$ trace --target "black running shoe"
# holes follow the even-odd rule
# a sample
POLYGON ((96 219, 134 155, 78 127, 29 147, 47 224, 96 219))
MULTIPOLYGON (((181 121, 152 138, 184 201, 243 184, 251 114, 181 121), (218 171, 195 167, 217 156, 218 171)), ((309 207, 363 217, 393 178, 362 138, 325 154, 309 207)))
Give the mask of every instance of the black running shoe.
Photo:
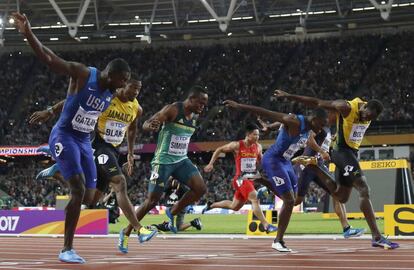
POLYGON ((165 232, 171 231, 170 230, 168 227, 168 223, 170 222, 164 221, 163 223, 159 224, 151 224, 153 225, 150 225, 154 227, 158 229, 157 230, 165 232))
POLYGON ((191 226, 192 226, 198 230, 201 230, 203 226, 200 219, 198 218, 195 219, 191 221, 190 222, 191 226))
POLYGON ((208 211, 212 209, 211 206, 213 203, 214 202, 208 201, 205 207, 204 209, 203 207, 202 214, 203 214, 208 211))

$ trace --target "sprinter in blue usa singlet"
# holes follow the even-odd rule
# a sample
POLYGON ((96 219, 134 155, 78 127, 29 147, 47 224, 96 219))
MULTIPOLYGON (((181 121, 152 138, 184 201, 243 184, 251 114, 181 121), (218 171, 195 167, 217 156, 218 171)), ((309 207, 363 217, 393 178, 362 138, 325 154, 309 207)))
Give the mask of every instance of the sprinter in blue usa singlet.
POLYGON ((56 161, 64 178, 69 184, 71 191, 71 198, 66 208, 64 248, 59 255, 59 259, 63 262, 76 263, 83 263, 86 261, 77 254, 73 248, 73 240, 77 222, 79 218, 81 203, 91 201, 93 197, 96 186, 97 178, 97 173, 91 145, 90 134, 95 128, 99 115, 108 107, 112 99, 112 95, 117 88, 123 87, 130 76, 130 71, 129 66, 123 59, 115 59, 109 63, 105 70, 101 72, 93 67, 87 67, 80 64, 76 64, 80 74, 71 74, 71 81, 64 107, 59 119, 52 130, 49 139, 49 144, 53 157, 56 161))
POLYGON ((297 192, 297 178, 291 163, 291 159, 297 151, 305 147, 309 134, 309 129, 305 124, 305 117, 302 115, 296 115, 297 120, 300 122, 300 130, 298 135, 294 136, 289 135, 286 125, 282 125, 275 142, 264 154, 262 164, 264 170, 273 188, 272 189, 280 197, 285 193, 290 191, 297 192))
POLYGON ((59 254, 59 259, 64 262, 77 263, 85 263, 84 259, 78 255, 73 249, 73 239, 80 212, 81 203, 91 201, 96 187, 97 177, 97 173, 91 145, 90 134, 94 130, 99 116, 109 105, 112 99, 112 95, 117 88, 124 86, 130 75, 130 70, 128 65, 123 59, 115 59, 109 63, 105 70, 102 72, 93 67, 80 66, 81 72, 85 71, 84 83, 81 83, 72 76, 66 100, 61 114, 59 119, 53 128, 49 138, 49 144, 53 157, 56 161, 65 180, 68 181, 71 189, 71 198, 66 209, 64 250, 59 254))
POLYGON ((53 128, 49 140, 49 145, 53 156, 56 161, 65 180, 68 180, 71 176, 79 174, 84 174, 85 178, 85 188, 96 188, 97 175, 90 140, 90 134, 94 129, 98 117, 108 106, 112 97, 112 93, 107 89, 99 89, 98 82, 98 71, 94 68, 89 68, 90 72, 89 78, 87 83, 77 94, 68 94, 62 113, 58 121, 53 128))
POLYGON ((26 15, 15 12, 12 16, 16 28, 25 38, 39 60, 45 64, 54 72, 61 75, 66 75, 70 77, 69 88, 67 94, 67 102, 64 107, 61 118, 52 130, 49 140, 49 145, 65 179, 69 184, 71 191, 71 196, 65 212, 64 246, 58 257, 60 261, 70 263, 85 263, 84 259, 73 250, 73 240, 77 223, 80 215, 81 205, 85 195, 85 187, 94 187, 94 179, 96 179, 96 169, 93 162, 92 151, 89 134, 94 128, 98 116, 108 105, 116 89, 125 87, 126 83, 129 79, 131 71, 129 65, 125 60, 118 58, 111 61, 102 72, 94 68, 89 68, 83 64, 62 59, 51 50, 42 44, 32 31, 30 23, 26 15))
POLYGON ((290 160, 293 156, 300 148, 305 146, 310 130, 318 134, 326 124, 328 120, 326 111, 317 108, 310 116, 287 114, 271 111, 260 107, 238 103, 234 101, 228 100, 224 102, 226 106, 247 111, 264 118, 282 123, 280 131, 275 142, 265 153, 262 160, 262 167, 267 177, 268 183, 274 193, 283 200, 283 204, 280 210, 277 235, 271 247, 280 252, 291 252, 292 250, 286 247, 283 237, 289 223, 295 200, 295 194, 297 186, 297 179, 290 160))

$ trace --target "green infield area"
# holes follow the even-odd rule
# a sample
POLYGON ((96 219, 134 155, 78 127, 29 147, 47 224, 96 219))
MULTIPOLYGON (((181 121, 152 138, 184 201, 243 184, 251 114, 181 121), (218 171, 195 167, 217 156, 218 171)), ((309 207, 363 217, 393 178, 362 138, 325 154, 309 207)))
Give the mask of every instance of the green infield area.
MULTIPOLYGON (((246 228, 247 215, 230 214, 226 215, 215 214, 211 215, 194 215, 190 214, 185 216, 185 223, 197 217, 201 219, 204 228, 201 231, 191 228, 184 232, 179 233, 194 233, 217 234, 245 234, 246 228)), ((338 219, 323 219, 321 213, 294 213, 287 230, 287 234, 337 234, 342 233, 342 229, 338 219)), ((147 215, 142 221, 142 225, 148 225, 156 223, 160 223, 167 219, 165 215, 147 215)), ((116 224, 110 224, 109 228, 110 233, 117 234, 121 228, 127 226, 127 221, 123 215, 116 224)), ((348 220, 352 227, 365 228, 368 234, 370 232, 367 224, 364 219, 348 220)), ((381 232, 383 232, 383 219, 377 219, 377 223, 381 232)))

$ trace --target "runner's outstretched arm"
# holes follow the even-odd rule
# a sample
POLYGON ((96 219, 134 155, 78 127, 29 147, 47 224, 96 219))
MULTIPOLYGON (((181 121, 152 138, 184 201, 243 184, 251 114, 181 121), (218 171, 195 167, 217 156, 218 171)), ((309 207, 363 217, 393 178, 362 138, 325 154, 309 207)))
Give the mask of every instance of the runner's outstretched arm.
POLYGON ((277 97, 285 98, 302 103, 309 107, 320 107, 329 110, 333 110, 338 112, 342 114, 341 115, 345 117, 350 113, 351 109, 350 105, 344 100, 324 100, 312 97, 306 96, 296 95, 290 94, 284 91, 280 90, 275 90, 274 95, 277 97))
POLYGON ((317 152, 321 155, 324 160, 330 160, 330 156, 329 153, 322 149, 322 147, 316 142, 315 137, 316 136, 314 132, 312 131, 310 131, 309 137, 307 143, 308 146, 313 150, 317 152))
POLYGON ((62 112, 65 101, 66 100, 62 100, 51 107, 49 109, 41 111, 37 111, 32 114, 29 119, 29 124, 34 124, 38 123, 40 124, 45 122, 49 120, 58 114, 60 114, 62 112))
POLYGON ((172 121, 176 116, 178 112, 177 108, 173 105, 175 104, 170 104, 168 105, 167 105, 158 112, 145 121, 143 125, 143 130, 146 131, 158 131, 162 124, 167 121, 172 121))
POLYGON ((268 123, 264 122, 259 116, 257 119, 259 123, 262 127, 261 131, 267 133, 271 130, 275 130, 279 129, 282 124, 283 123, 278 122, 268 123))
POLYGON ((52 71, 59 74, 69 75, 73 78, 87 78, 89 74, 88 68, 84 65, 80 63, 67 61, 59 57, 51 50, 47 47, 42 44, 32 31, 29 21, 25 14, 21 14, 17 12, 11 13, 15 21, 15 25, 18 31, 24 35, 38 58, 44 63, 49 66, 52 71))
POLYGON ((139 105, 136 118, 133 121, 128 127, 127 132, 128 153, 127 158, 128 162, 128 166, 127 173, 130 177, 132 174, 134 162, 134 146, 136 138, 137 132, 138 120, 141 115, 142 115, 143 111, 142 107, 140 106, 139 105))
POLYGON ((278 112, 272 111, 259 107, 251 105, 243 104, 230 100, 227 100, 223 103, 228 107, 229 107, 242 110, 251 112, 262 117, 265 117, 273 121, 281 122, 282 123, 288 126, 294 125, 298 125, 298 122, 295 117, 293 117, 290 115, 278 112))
POLYGON ((209 163, 204 169, 205 172, 210 172, 213 170, 213 166, 215 162, 218 158, 221 153, 225 153, 238 151, 239 147, 239 143, 237 142, 231 142, 229 143, 224 145, 216 149, 213 154, 211 158, 209 163))

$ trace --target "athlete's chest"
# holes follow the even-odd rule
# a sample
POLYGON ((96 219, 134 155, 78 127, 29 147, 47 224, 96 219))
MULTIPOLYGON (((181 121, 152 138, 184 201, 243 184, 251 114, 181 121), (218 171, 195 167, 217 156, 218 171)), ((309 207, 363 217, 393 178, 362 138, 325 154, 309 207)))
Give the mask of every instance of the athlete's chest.
POLYGON ((193 117, 188 118, 183 115, 177 117, 175 122, 179 125, 184 126, 191 128, 196 128, 197 123, 196 119, 192 118, 193 117))
POLYGON ((257 149, 258 148, 253 146, 251 147, 241 147, 238 154, 240 158, 257 158, 258 154, 257 149))
POLYGON ((98 85, 92 83, 85 86, 83 90, 78 94, 78 103, 80 107, 87 111, 97 111, 101 112, 105 111, 108 107, 112 99, 112 93, 108 90, 104 90, 98 89, 98 85))
POLYGON ((131 123, 134 119, 136 116, 136 109, 135 111, 132 104, 122 104, 114 103, 112 102, 102 115, 103 118, 110 120, 122 122, 127 123, 131 123))

